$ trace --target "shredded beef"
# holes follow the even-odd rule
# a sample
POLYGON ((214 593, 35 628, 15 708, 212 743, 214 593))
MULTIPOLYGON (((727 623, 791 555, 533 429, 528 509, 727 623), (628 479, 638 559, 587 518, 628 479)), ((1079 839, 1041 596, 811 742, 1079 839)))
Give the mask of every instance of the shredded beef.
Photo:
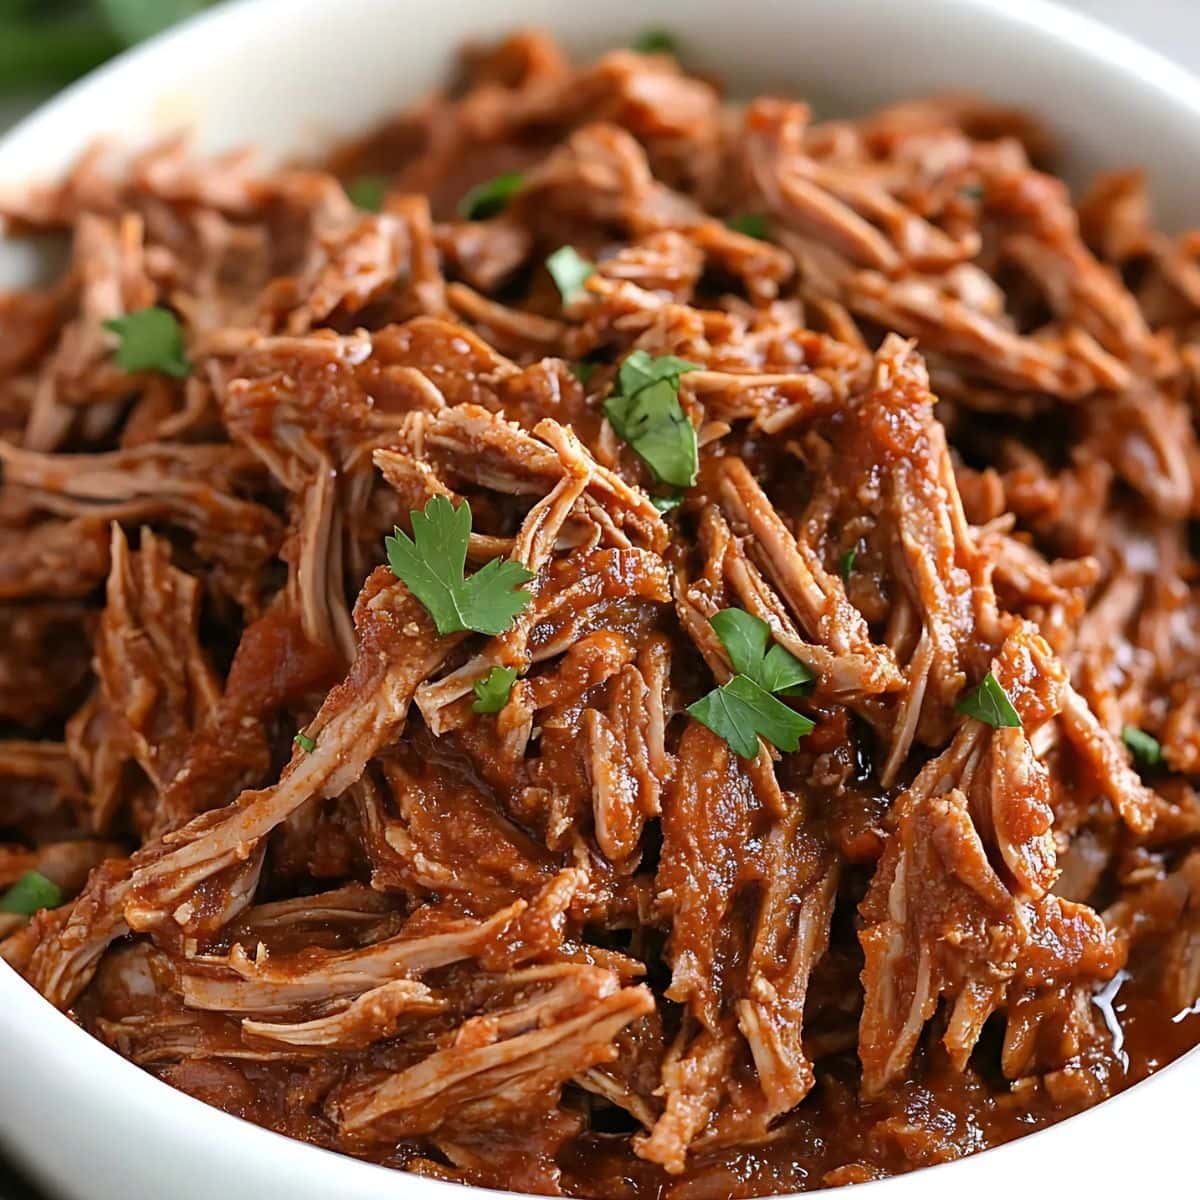
POLYGON ((964 96, 905 103, 858 119, 815 122, 803 103, 768 97, 735 107, 668 55, 617 51, 576 69, 550 40, 529 32, 463 55, 463 79, 319 166, 260 171, 245 153, 204 160, 172 141, 117 166, 97 147, 64 180, 0 199, 11 235, 58 230, 71 238, 70 265, 47 287, 0 296, 0 892, 34 870, 63 891, 56 909, 0 914, 0 955, 95 1036, 166 1082, 265 1126, 375 1162, 476 1185, 615 1200, 759 1195, 876 1179, 1001 1143, 1105 1099, 1200 1042, 1200 600, 1190 521, 1200 515, 1200 235, 1158 232, 1138 173, 1102 177, 1078 203, 1046 168, 1047 141, 1026 117, 964 96), (385 554, 385 537, 445 502, 470 505, 466 573, 505 564, 527 580, 520 610, 497 634, 445 623, 385 554), (752 672, 720 623, 732 608, 810 679, 772 701, 806 730, 790 751, 765 730, 747 755, 695 703, 752 672), (699 465, 691 487, 665 486, 620 413, 638 360, 662 362, 699 465), (183 370, 122 367, 114 324, 155 305, 183 330, 183 370), (496 212, 465 212, 463 196, 502 171, 520 173, 496 212), (560 295, 544 262, 565 245, 591 269, 560 295), (378 212, 350 201, 361 174, 379 176, 378 212))

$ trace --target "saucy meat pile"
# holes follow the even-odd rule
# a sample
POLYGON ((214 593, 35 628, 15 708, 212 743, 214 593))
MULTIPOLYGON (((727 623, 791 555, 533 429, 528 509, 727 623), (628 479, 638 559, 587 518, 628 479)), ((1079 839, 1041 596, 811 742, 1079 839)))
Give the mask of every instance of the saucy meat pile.
POLYGON ((1106 176, 1074 206, 1039 129, 1019 114, 960 97, 905 103, 859 120, 815 122, 803 103, 769 96, 735 107, 666 52, 617 51, 577 68, 544 36, 525 34, 464 54, 461 79, 320 169, 260 170, 246 154, 203 160, 172 142, 124 162, 98 147, 65 180, 3 198, 10 235, 69 234, 71 264, 49 287, 0 296, 0 875, 4 959, 100 1040, 176 1088, 290 1136, 424 1175, 554 1195, 676 1199, 767 1194, 874 1179, 993 1146, 1102 1100, 1200 1041, 1200 596, 1190 523, 1200 511, 1200 236, 1157 233, 1137 173, 1106 176))

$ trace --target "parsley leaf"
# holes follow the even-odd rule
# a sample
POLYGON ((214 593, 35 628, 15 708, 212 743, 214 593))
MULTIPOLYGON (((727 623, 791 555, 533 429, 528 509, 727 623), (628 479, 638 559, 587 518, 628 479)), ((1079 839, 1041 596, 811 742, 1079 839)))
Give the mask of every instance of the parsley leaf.
POLYGON ((641 349, 635 349, 622 361, 618 374, 618 385, 620 393, 625 396, 632 396, 641 389, 661 380, 670 380, 677 390, 681 374, 702 369, 700 365, 671 355, 656 357, 641 349))
POLYGON ((104 328, 117 335, 120 340, 114 356, 117 364, 127 372, 157 371, 179 378, 185 377, 190 373, 191 367, 185 353, 183 330, 175 315, 162 307, 149 307, 103 322, 104 328))
POLYGON ((348 182, 345 186, 346 195, 356 207, 371 212, 380 212, 388 189, 386 178, 375 174, 363 174, 348 182))
POLYGON ((510 667, 492 666, 484 678, 473 683, 473 690, 477 698, 472 704, 472 711, 482 714, 499 712, 505 707, 517 675, 516 669, 510 667))
POLYGON ((1126 725, 1122 731, 1122 740, 1135 758, 1146 766, 1156 766, 1162 763, 1163 759, 1162 747, 1159 741, 1151 735, 1135 727, 1126 725))
POLYGON ((458 207, 459 214, 464 218, 470 220, 479 220, 494 216, 505 209, 509 201, 524 186, 524 174, 519 172, 506 172, 473 187, 462 197, 458 207))
POLYGON ((657 497, 651 497, 651 503, 656 510, 661 514, 665 514, 673 510, 681 505, 684 498, 681 493, 675 493, 667 496, 657 497))
POLYGON ((546 258, 545 264, 559 291, 564 304, 569 304, 583 291, 585 282, 595 271, 595 265, 581 256, 570 245, 564 245, 546 258))
POLYGON ((688 713, 726 741, 737 755, 750 759, 757 755, 760 736, 782 751, 796 751, 800 738, 813 730, 814 723, 774 697, 745 675, 736 675, 724 685, 714 690, 687 708, 688 713))
POLYGON ((302 750, 306 753, 312 753, 316 747, 316 739, 308 735, 302 731, 295 734, 293 742, 302 750))
POLYGON ((0 912, 31 916, 41 908, 54 908, 61 904, 63 899, 61 889, 53 882, 37 871, 27 871, 0 898, 0 912))
POLYGON ((993 728, 1008 727, 1021 728, 1021 720, 1008 695, 990 670, 979 684, 962 698, 956 706, 956 711, 984 722, 993 728))
POLYGON ((577 380, 586 388, 592 377, 596 369, 597 364, 592 362, 584 361, 579 361, 570 365, 570 370, 577 380))
POLYGON ((731 230, 759 240, 768 240, 768 225, 767 216, 760 214, 741 214, 729 218, 726 223, 731 230))
POLYGON ((839 573, 844 582, 848 582, 853 571, 857 555, 857 548, 852 548, 842 554, 839 558, 839 573))
POLYGON ((631 47, 639 53, 648 54, 677 54, 677 41, 671 33, 662 29, 648 29, 637 35, 631 47))
POLYGON ((413 534, 411 539, 398 528, 385 540, 389 566, 429 612, 440 635, 469 630, 490 635, 504 633, 531 600, 531 594, 520 586, 535 577, 523 565, 506 559, 495 558, 467 579, 464 573, 472 519, 469 505, 465 500, 456 508, 445 495, 432 497, 422 512, 410 512, 413 534))
POLYGON ((766 622, 741 609, 729 608, 714 614, 710 622, 728 653, 735 672, 748 677, 766 691, 773 693, 794 694, 796 690, 813 681, 814 676, 810 669, 780 644, 770 645, 770 630, 766 622))
POLYGON ((694 485, 698 468, 698 445, 695 428, 684 412, 678 398, 679 378, 684 373, 699 369, 698 365, 673 356, 653 357, 642 350, 634 350, 622 363, 618 372, 618 391, 604 402, 604 411, 616 433, 634 449, 660 481, 679 488, 694 485))

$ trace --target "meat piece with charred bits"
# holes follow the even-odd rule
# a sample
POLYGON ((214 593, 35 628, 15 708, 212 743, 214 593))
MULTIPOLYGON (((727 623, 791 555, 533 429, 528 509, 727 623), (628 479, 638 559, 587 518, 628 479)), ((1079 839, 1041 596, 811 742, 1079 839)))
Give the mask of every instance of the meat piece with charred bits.
POLYGON ((96 147, 60 182, 0 197, 8 232, 67 234, 70 265, 49 287, 0 295, 0 957, 98 1039, 164 1082, 267 1128, 385 1166, 479 1186, 605 1200, 747 1197, 881 1178, 999 1144, 1104 1100, 1200 1042, 1200 580, 1189 523, 1200 514, 1200 233, 1159 233, 1139 174, 1106 176, 1076 203, 1047 167, 1047 141, 1026 116, 963 95, 910 101, 852 120, 815 121, 803 102, 768 97, 733 107, 667 49, 617 50, 577 67, 544 35, 525 33, 464 53, 460 80, 325 162, 262 171, 246 152, 204 159, 177 140, 119 159, 96 147))

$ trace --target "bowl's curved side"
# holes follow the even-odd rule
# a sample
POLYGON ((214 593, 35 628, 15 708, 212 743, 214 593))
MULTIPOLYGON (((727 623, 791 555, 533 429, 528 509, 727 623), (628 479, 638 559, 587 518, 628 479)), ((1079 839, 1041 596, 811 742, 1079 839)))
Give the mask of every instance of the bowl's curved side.
MULTIPOLYGON (((444 77, 452 47, 470 37, 490 37, 518 24, 547 26, 582 55, 627 41, 631 32, 648 25, 676 26, 692 63, 727 78, 736 91, 784 89, 813 96, 826 111, 858 109, 900 96, 947 87, 970 87, 1046 114, 1070 151, 1070 171, 1140 162, 1151 173, 1165 221, 1180 225, 1194 204, 1200 148, 1200 83, 1153 53, 1074 14, 1035 0, 859 0, 835 4, 812 0, 694 0, 685 7, 663 0, 609 0, 602 6, 531 0, 500 6, 477 0, 446 0, 419 8, 408 0, 243 0, 202 16, 121 58, 73 87, 0 140, 0 187, 62 172, 92 138, 105 133, 135 142, 193 124, 205 149, 259 142, 275 157, 310 153, 332 138, 358 133, 444 77)), ((0 963, 0 1134, 53 1185, 89 1200, 123 1200, 131 1194, 180 1199, 382 1200, 396 1196, 444 1200, 465 1194, 435 1181, 405 1177, 281 1138, 175 1092, 106 1049, 43 1002, 16 974, 0 963)), ((1110 1196, 1127 1187, 1178 1196, 1192 1157, 1189 1141, 1200 1060, 1196 1051, 1144 1084, 1062 1125, 977 1157, 876 1185, 892 1198, 998 1194, 1031 1179, 1076 1188, 1110 1196)), ((0 245, 0 287, 21 278, 29 262, 0 245)))

